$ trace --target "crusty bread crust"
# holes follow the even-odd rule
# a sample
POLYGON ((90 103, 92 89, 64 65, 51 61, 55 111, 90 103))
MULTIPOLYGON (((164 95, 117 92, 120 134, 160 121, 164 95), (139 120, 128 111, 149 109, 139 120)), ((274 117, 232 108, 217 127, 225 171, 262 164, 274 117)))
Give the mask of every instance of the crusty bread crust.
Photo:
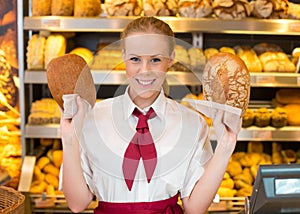
POLYGON ((212 56, 208 61, 204 69, 202 78, 203 84, 203 91, 204 99, 209 101, 213 101, 222 104, 226 104, 230 106, 239 108, 242 110, 242 114, 245 112, 248 106, 250 95, 250 75, 248 70, 244 62, 237 56, 233 54, 224 52, 220 52, 212 56))
POLYGON ((65 54, 65 55, 52 59, 48 65, 47 72, 48 86, 53 97, 61 108, 63 109, 63 101, 62 96, 65 94, 77 94, 84 99, 93 107, 96 101, 96 91, 91 73, 89 68, 87 64, 83 58, 75 54, 65 54))

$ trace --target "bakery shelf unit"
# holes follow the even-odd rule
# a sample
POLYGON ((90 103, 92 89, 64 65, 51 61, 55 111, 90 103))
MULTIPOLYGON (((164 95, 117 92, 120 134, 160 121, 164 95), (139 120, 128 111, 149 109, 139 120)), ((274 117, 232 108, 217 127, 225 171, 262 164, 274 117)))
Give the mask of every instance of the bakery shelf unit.
MULTIPOLYGON (((265 35, 275 35, 300 36, 300 20, 269 20, 250 18, 239 20, 221 20, 210 18, 191 18, 169 17, 157 17, 167 22, 171 26, 175 33, 191 33, 202 40, 202 33, 244 34, 265 35)), ((33 31, 72 32, 99 32, 104 33, 117 32, 121 32, 128 23, 136 17, 105 17, 87 18, 48 16, 43 17, 24 17, 24 30, 33 31)), ((253 140, 276 141, 300 141, 300 127, 286 127, 277 129, 272 127, 259 128, 255 127, 246 128, 241 130, 238 140, 247 141, 253 140)), ((300 74, 296 73, 251 73, 251 87, 272 87, 278 88, 282 87, 291 88, 296 88, 300 87, 300 74)), ((106 71, 92 70, 92 74, 94 79, 95 84, 112 85, 118 85, 126 83, 126 79, 124 71, 106 71)), ((45 126, 25 125, 25 138, 59 138, 60 135, 58 125, 47 125, 45 126)), ((179 72, 176 71, 167 73, 167 77, 169 85, 187 85, 194 86, 201 85, 200 78, 200 74, 188 72, 179 72)), ((47 84, 45 71, 24 71, 24 84, 47 84)), ((211 137, 214 138, 213 132, 211 137)))
MULTIPOLYGON (((259 35, 274 36, 272 35, 295 36, 300 36, 300 20, 269 20, 250 18, 239 20, 221 20, 210 18, 193 18, 171 17, 158 17, 169 24, 175 33, 192 35, 192 42, 194 46, 202 48, 203 44, 206 42, 204 34, 211 33, 232 35, 234 34, 259 35)), ((89 18, 67 17, 50 16, 36 17, 25 16, 23 19, 23 30, 29 35, 33 32, 45 31, 52 32, 101 33, 120 33, 128 23, 137 17, 99 17, 89 18)), ((239 141, 300 141, 300 127, 287 126, 282 128, 264 127, 265 128, 251 127, 242 129, 238 137, 239 141)), ((256 88, 300 88, 300 74, 282 73, 251 73, 251 87, 256 88)), ((23 130, 25 140, 32 140, 42 138, 60 138, 60 130, 58 124, 44 125, 31 125, 25 124, 23 130)), ((92 73, 95 85, 117 85, 126 84, 125 71, 114 71, 92 70, 92 73)), ((170 86, 178 86, 187 85, 196 87, 201 85, 200 78, 201 74, 188 72, 172 71, 167 74, 167 79, 170 86)), ((45 86, 47 83, 46 73, 44 70, 36 71, 23 70, 24 84, 32 86, 37 85, 45 86)), ((31 156, 26 156, 24 160, 29 161, 30 169, 28 173, 28 177, 32 176, 32 170, 34 166, 35 159, 31 156)), ((29 96, 25 96, 29 104, 33 101, 29 90, 29 96)), ((211 137, 214 141, 215 135, 213 129, 211 129, 211 137)), ((28 189, 30 184, 27 181, 25 189, 28 189)), ((45 212, 47 210, 42 209, 36 211, 45 212)), ((52 208, 48 211, 54 213, 52 208)))

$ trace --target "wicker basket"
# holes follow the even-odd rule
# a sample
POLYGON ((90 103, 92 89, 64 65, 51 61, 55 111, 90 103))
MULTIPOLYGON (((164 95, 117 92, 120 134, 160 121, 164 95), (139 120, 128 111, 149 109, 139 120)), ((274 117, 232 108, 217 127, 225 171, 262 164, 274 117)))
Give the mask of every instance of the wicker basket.
POLYGON ((23 195, 19 192, 13 189, 13 188, 3 186, 1 187, 0 188, 0 214, 24 214, 24 206, 25 196, 23 195))

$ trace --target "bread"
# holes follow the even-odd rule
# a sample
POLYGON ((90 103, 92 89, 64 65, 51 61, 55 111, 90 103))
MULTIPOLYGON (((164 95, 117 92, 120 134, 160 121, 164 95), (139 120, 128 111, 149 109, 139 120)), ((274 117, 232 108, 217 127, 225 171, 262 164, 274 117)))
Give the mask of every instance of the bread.
POLYGON ((225 104, 230 106, 239 108, 242 110, 242 114, 245 112, 248 106, 250 94, 250 76, 247 68, 245 64, 238 56, 228 53, 224 52, 220 52, 212 56, 208 61, 204 69, 203 74, 203 89, 204 99, 209 101, 213 101, 221 104, 225 104))
POLYGON ((288 0, 252 0, 250 3, 251 9, 251 13, 254 17, 261 18, 288 18, 288 0))
POLYGON ((266 43, 262 42, 264 43, 260 43, 253 46, 253 50, 255 51, 258 56, 266 52, 283 52, 283 50, 280 46, 276 44, 266 43))
POLYGON ((59 181, 58 177, 53 175, 54 174, 47 173, 45 176, 45 180, 48 184, 53 185, 54 188, 57 189, 58 189, 59 185, 59 181))
POLYGON ((46 41, 46 37, 38 35, 39 34, 33 34, 31 38, 28 42, 27 49, 26 57, 27 67, 28 70, 40 70, 44 69, 44 54, 46 41))
POLYGON ((221 197, 234 197, 237 191, 234 189, 229 188, 225 187, 219 187, 218 192, 217 190, 217 194, 221 197))
POLYGON ((278 107, 276 107, 272 113, 271 116, 271 125, 274 127, 279 128, 287 125, 287 112, 284 108, 278 107))
POLYGON ((287 104, 300 104, 300 89, 299 89, 293 88, 295 89, 281 89, 276 92, 275 98, 277 102, 284 105, 287 104))
POLYGON ((240 162, 236 161, 230 161, 228 164, 226 171, 227 172, 228 172, 231 177, 233 177, 237 175, 241 174, 243 169, 242 168, 242 164, 241 166, 240 162))
POLYGON ((75 54, 66 54, 51 60, 47 68, 47 73, 48 85, 51 93, 53 97, 62 110, 63 108, 63 101, 62 96, 65 94, 77 94, 84 99, 93 107, 96 101, 96 91, 91 73, 89 68, 87 64, 83 58, 75 54))
POLYGON ((254 111, 250 109, 246 109, 246 110, 242 118, 242 127, 244 127, 245 128, 250 126, 253 125, 255 116, 254 111))
POLYGON ((208 60, 211 56, 212 56, 219 52, 219 50, 215 48, 208 48, 204 50, 204 54, 208 60))
POLYGON ((224 46, 220 48, 219 51, 222 52, 227 52, 232 54, 236 54, 235 50, 233 48, 224 46))
POLYGON ((19 68, 18 62, 18 58, 17 49, 18 51, 17 44, 17 36, 16 38, 17 33, 16 30, 11 29, 9 28, 4 35, 0 37, 1 39, 0 46, 0 50, 2 50, 5 54, 7 60, 9 64, 13 67, 17 69, 19 68))
POLYGON ((49 63, 53 58, 61 56, 65 54, 66 50, 66 43, 67 43, 66 39, 63 35, 59 34, 52 34, 47 38, 45 46, 45 51, 44 64, 46 69, 49 63))
POLYGON ((203 69, 206 63, 206 58, 202 49, 193 47, 188 49, 188 54, 190 61, 190 63, 192 71, 197 71, 202 72, 203 69))
POLYGON ((293 73, 296 71, 296 67, 284 52, 274 52, 268 51, 259 55, 259 58, 262 64, 264 73, 265 72, 278 72, 293 73))
POLYGON ((74 5, 74 0, 52 0, 51 9, 51 14, 54 16, 71 16, 73 15, 74 5))
POLYGON ((214 14, 219 18, 222 19, 242 19, 249 16, 251 12, 250 6, 247 0, 225 0, 227 1, 221 0, 214 0, 212 4, 214 14))
POLYGON ((247 146, 247 152, 252 153, 263 153, 263 149, 264 147, 262 142, 256 141, 250 141, 247 146))
POLYGON ((300 104, 288 104, 283 107, 287 112, 287 115, 288 125, 295 126, 300 126, 300 114, 299 110, 300 108, 300 104))
POLYGON ((36 164, 37 167, 41 170, 48 164, 50 163, 50 159, 48 157, 42 156, 43 157, 39 158, 36 164))
POLYGON ((53 153, 53 161, 54 165, 58 168, 61 166, 63 158, 63 154, 62 150, 54 150, 53 153))
POLYGON ((299 73, 299 68, 300 66, 298 65, 299 63, 300 51, 300 47, 297 47, 293 49, 292 54, 292 61, 295 65, 297 69, 296 72, 299 73))
POLYGON ((116 48, 118 47, 113 47, 107 46, 107 48, 101 48, 101 43, 99 46, 99 50, 96 51, 94 56, 90 64, 91 69, 108 70, 125 70, 125 65, 122 58, 122 51, 118 49, 116 48))
POLYGON ((139 0, 120 0, 116 1, 112 0, 105 0, 105 4, 104 4, 107 14, 111 16, 136 16, 141 15, 142 9, 141 1, 139 0))
POLYGON ((83 0, 85 1, 79 0, 74 0, 74 16, 77 17, 88 17, 99 16, 101 12, 101 1, 97 0, 83 0))
POLYGON ((174 16, 177 14, 178 10, 178 0, 143 0, 143 4, 144 14, 146 16, 174 16))
POLYGON ((44 98, 40 100, 37 100, 31 104, 30 114, 28 117, 28 124, 38 125, 45 124, 54 123, 58 124, 60 121, 60 116, 61 114, 58 105, 55 101, 56 100, 48 98, 44 98))
POLYGON ((32 0, 32 16, 44 16, 51 15, 51 4, 52 0, 32 0))
POLYGON ((287 12, 289 19, 300 19, 300 4, 298 3, 288 2, 288 8, 287 12))
POLYGON ((254 124, 259 127, 264 127, 270 125, 271 115, 270 111, 266 108, 264 107, 262 107, 258 109, 255 112, 255 119, 254 124))
POLYGON ((92 51, 86 48, 82 47, 78 47, 70 51, 71 55, 72 53, 75 54, 76 54, 82 57, 87 63, 88 64, 90 63, 93 57, 93 55, 92 51))
POLYGON ((251 72, 262 72, 262 65, 255 51, 251 48, 247 46, 237 46, 233 48, 236 50, 236 54, 244 61, 250 73, 251 72))
POLYGON ((191 66, 190 61, 189 55, 187 50, 183 46, 179 45, 176 45, 174 49, 176 57, 175 56, 174 62, 170 70, 181 71, 190 71, 191 66))
POLYGON ((181 17, 185 17, 200 18, 207 17, 211 15, 212 13, 212 8, 211 1, 209 0, 197 0, 193 1, 187 0, 179 0, 178 5, 179 14, 181 17))
POLYGON ((53 163, 48 163, 43 169, 44 172, 47 173, 51 174, 57 177, 59 176, 59 169, 52 164, 53 163))

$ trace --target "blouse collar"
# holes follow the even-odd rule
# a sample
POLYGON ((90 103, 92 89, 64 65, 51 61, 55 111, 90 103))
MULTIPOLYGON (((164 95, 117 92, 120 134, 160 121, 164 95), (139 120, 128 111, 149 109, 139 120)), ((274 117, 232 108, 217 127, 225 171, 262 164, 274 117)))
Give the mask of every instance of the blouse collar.
POLYGON ((143 109, 141 109, 137 106, 134 104, 129 95, 129 87, 128 85, 124 94, 123 110, 124 114, 124 119, 127 120, 131 117, 132 113, 133 112, 135 108, 137 108, 141 111, 145 113, 152 107, 158 117, 159 118, 163 118, 164 112, 165 112, 166 100, 163 89, 162 88, 158 96, 154 102, 153 103, 153 104, 143 109))

